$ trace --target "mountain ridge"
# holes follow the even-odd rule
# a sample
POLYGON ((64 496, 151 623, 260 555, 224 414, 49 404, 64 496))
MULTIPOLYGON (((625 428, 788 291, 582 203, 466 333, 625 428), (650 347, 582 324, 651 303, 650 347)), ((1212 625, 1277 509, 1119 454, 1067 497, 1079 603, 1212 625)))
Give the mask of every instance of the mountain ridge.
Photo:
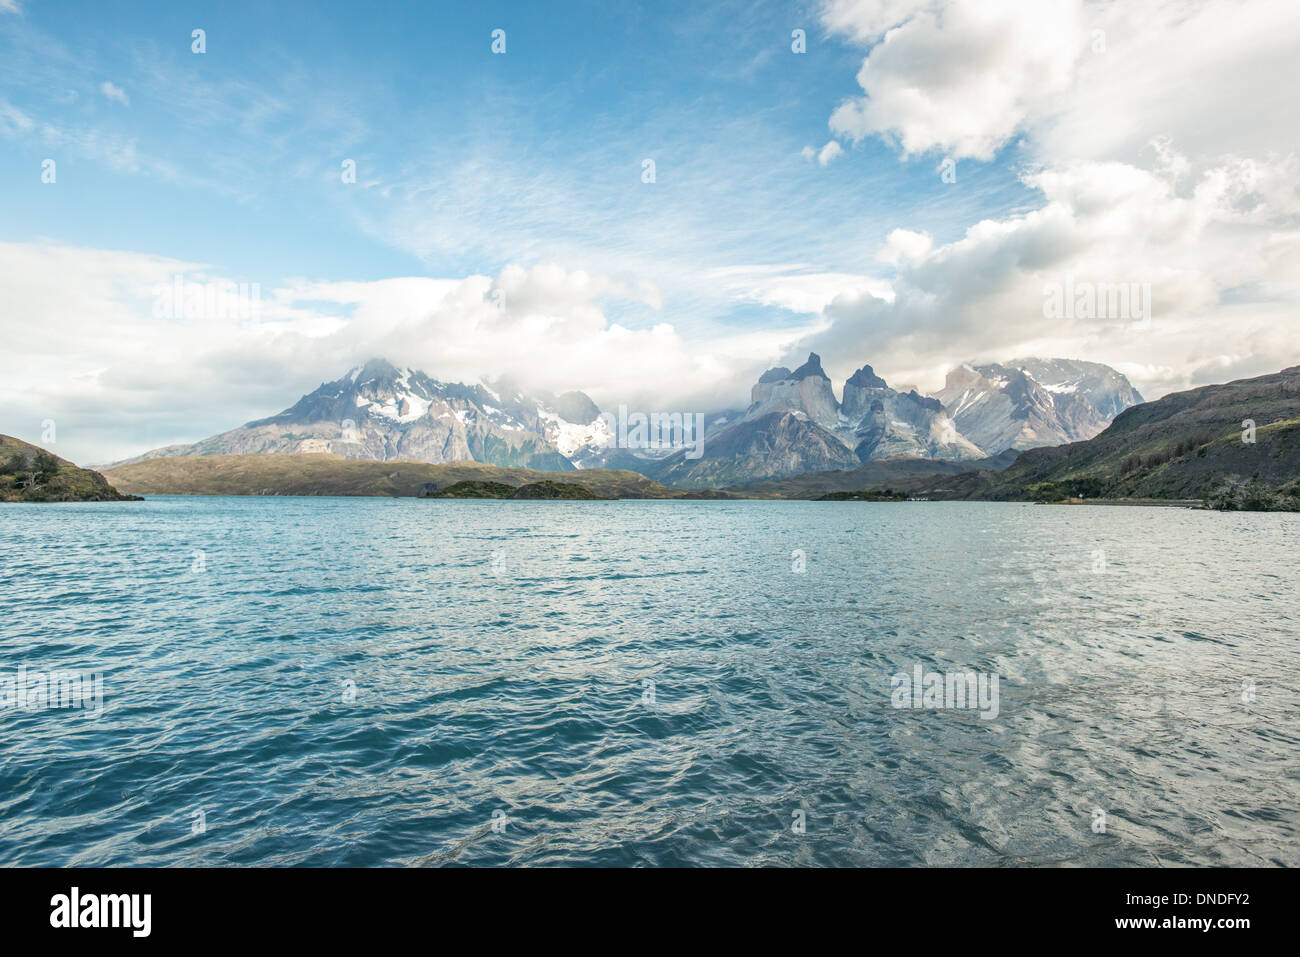
POLYGON ((953 370, 940 397, 894 389, 868 364, 845 379, 839 399, 817 353, 811 352, 798 368, 773 367, 757 377, 747 409, 675 417, 705 434, 666 446, 630 438, 623 405, 618 416, 603 412, 584 392, 529 392, 509 381, 443 382, 419 370, 374 358, 304 395, 288 408, 194 443, 168 446, 113 463, 107 470, 162 457, 225 454, 331 454, 366 461, 479 462, 494 466, 561 472, 595 468, 629 469, 669 485, 690 489, 709 489, 786 478, 805 473, 853 469, 866 462, 902 457, 949 462, 985 460, 1009 448, 1063 440, 1104 427, 1105 409, 1121 407, 1137 393, 1118 372, 1099 364, 1057 359, 1019 359, 1011 367, 962 365, 953 370), (1110 390, 1094 403, 1093 391, 1110 390), (963 427, 971 429, 982 441, 964 434, 963 427), (1066 422, 1060 409, 1072 410, 1066 422))
POLYGON ((962 364, 949 371, 943 388, 935 395, 951 413, 956 428, 991 455, 1008 448, 1025 449, 1088 439, 1103 431, 1118 414, 1144 400, 1123 375, 1103 364, 1080 360, 1021 358, 1004 363, 962 364))
POLYGON ((1200 387, 1127 408, 1099 435, 1076 443, 1027 450, 1002 472, 971 472, 920 480, 908 486, 912 492, 936 498, 1003 501, 1091 499, 1201 500, 1218 509, 1300 509, 1300 365, 1267 375, 1200 387))

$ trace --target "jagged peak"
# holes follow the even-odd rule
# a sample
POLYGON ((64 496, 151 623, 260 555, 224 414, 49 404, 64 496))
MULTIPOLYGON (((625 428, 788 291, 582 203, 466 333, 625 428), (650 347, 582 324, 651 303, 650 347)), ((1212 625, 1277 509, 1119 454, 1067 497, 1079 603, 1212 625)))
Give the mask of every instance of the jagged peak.
POLYGON ((817 376, 829 380, 829 378, 822 368, 820 358, 816 353, 810 352, 808 358, 805 363, 793 372, 790 377, 796 380, 801 380, 808 377, 817 376))
POLYGON ((942 404, 938 399, 928 396, 922 396, 914 387, 902 395, 908 399, 920 406, 932 412, 942 412, 943 408, 942 404))
POLYGON ((846 386, 871 389, 878 388, 888 388, 886 381, 875 373, 871 365, 865 365, 852 374, 846 382, 846 386))
POLYGON ((354 383, 361 384, 374 380, 383 381, 397 379, 403 374, 402 370, 386 359, 377 357, 367 361, 353 377, 351 371, 349 375, 354 383))
POLYGON ((799 381, 811 377, 819 377, 825 379, 829 382, 829 378, 822 368, 820 357, 815 353, 810 352, 806 362, 793 371, 783 366, 773 367, 762 374, 757 383, 762 384, 783 381, 799 381))
POLYGON ((977 364, 969 361, 953 366, 945 375, 944 390, 975 386, 999 388, 1005 385, 1009 373, 1017 370, 1008 369, 996 363, 977 364))

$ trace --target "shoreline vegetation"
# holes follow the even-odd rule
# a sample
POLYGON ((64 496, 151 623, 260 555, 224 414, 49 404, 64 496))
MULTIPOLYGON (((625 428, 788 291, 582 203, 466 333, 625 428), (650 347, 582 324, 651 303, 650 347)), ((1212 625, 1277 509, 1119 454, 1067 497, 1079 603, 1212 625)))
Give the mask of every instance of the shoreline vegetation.
POLYGON ((503 468, 471 462, 441 464, 352 460, 322 453, 305 454, 177 457, 151 460, 110 470, 108 476, 121 490, 148 495, 221 495, 395 497, 434 499, 552 500, 589 501, 628 499, 858 502, 995 501, 1066 505, 1148 506, 1251 511, 1300 511, 1300 498, 1292 494, 1297 482, 1281 491, 1239 479, 1213 485, 1209 496, 1105 495, 1092 485, 1081 495, 1072 483, 1036 483, 1018 490, 1003 478, 976 473, 917 474, 904 484, 824 491, 816 484, 793 494, 749 493, 746 488, 684 490, 667 487, 634 472, 597 469, 558 473, 503 468), (978 484, 966 494, 954 495, 946 485, 954 479, 978 484), (978 494, 994 486, 998 494, 978 494))
POLYGON ((1148 498, 1114 499, 1096 498, 1098 499, 1072 499, 1056 502, 1036 503, 1038 504, 1067 505, 1139 506, 1200 509, 1205 509, 1209 506, 1203 501, 1194 499, 1158 499, 1148 498))
POLYGON ((81 468, 43 449, 7 435, 0 434, 0 502, 29 503, 112 501, 143 501, 139 496, 120 492, 108 482, 100 472, 81 468))

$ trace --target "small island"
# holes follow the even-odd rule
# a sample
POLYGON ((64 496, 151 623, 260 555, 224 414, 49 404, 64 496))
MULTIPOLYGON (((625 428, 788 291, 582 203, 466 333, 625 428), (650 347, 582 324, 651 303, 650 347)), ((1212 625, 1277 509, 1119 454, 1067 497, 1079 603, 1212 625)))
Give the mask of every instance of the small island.
POLYGON ((442 489, 429 489, 419 497, 426 498, 458 498, 540 500, 607 500, 580 485, 545 480, 516 487, 501 482, 474 480, 456 482, 442 489))
POLYGON ((908 496, 905 492, 893 490, 889 488, 868 488, 855 491, 837 491, 828 493, 815 499, 815 501, 856 501, 879 502, 900 502, 908 500, 908 496))

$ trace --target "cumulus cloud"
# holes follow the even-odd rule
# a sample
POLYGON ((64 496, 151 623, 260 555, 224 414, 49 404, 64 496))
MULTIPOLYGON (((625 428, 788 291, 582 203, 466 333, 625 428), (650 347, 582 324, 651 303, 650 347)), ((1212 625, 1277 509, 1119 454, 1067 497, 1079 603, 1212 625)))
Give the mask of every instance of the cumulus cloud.
POLYGON ((1300 124, 1293 123, 1295 62, 1300 55, 1300 5, 1286 0, 1253 0, 1248 4, 1225 0, 1147 0, 1141 3, 1090 5, 1084 8, 1086 34, 1072 66, 1073 79, 1067 91, 1034 121, 1027 133, 1032 154, 1045 162, 1060 157, 1080 160, 1110 158, 1145 164, 1152 162, 1150 144, 1155 138, 1168 141, 1193 162, 1229 153, 1264 158, 1269 152, 1286 154, 1300 149, 1300 124))
POLYGON ((156 256, 43 243, 0 245, 0 339, 8 345, 0 356, 0 421, 21 437, 36 439, 43 419, 55 419, 60 440, 53 450, 75 460, 100 464, 169 443, 195 440, 286 408, 303 393, 342 375, 349 367, 379 355, 452 382, 508 376, 526 385, 556 391, 583 389, 599 403, 630 402, 653 408, 715 409, 735 402, 734 384, 749 381, 804 330, 752 331, 687 340, 668 322, 633 330, 606 318, 606 303, 626 298, 656 306, 656 288, 548 265, 507 267, 494 277, 475 275, 457 279, 400 278, 369 282, 292 281, 260 293, 254 318, 237 310, 238 277, 219 275, 205 265, 156 256), (182 289, 209 288, 218 293, 197 309, 171 308, 178 280, 182 289))
POLYGON ((1300 205, 1293 185, 1300 166, 1294 157, 1270 163, 1236 160, 1202 171, 1197 181, 1179 185, 1173 172, 1159 173, 1116 162, 1074 164, 1024 175, 1025 184, 1042 192, 1044 204, 1028 213, 976 223, 958 240, 937 246, 927 234, 901 229, 890 234, 878 257, 896 268, 892 303, 862 290, 847 290, 825 307, 826 327, 799 344, 793 355, 811 347, 836 360, 841 375, 868 361, 930 388, 939 385, 947 368, 965 358, 1005 359, 1020 354, 1052 354, 1104 361, 1132 374, 1138 386, 1154 395, 1222 379, 1225 372, 1260 374, 1300 360, 1295 317, 1300 301, 1300 205), (1066 288, 1111 288, 1124 284, 1151 287, 1151 309, 1145 314, 1062 317, 1046 309, 1047 296, 1066 288))
POLYGON ((878 136, 905 158, 929 152, 977 161, 992 159, 1009 144, 1020 146, 1021 181, 1041 195, 1026 211, 984 219, 945 244, 901 221, 877 254, 893 270, 894 301, 848 287, 823 309, 824 327, 797 346, 843 356, 841 374, 863 360, 934 387, 955 360, 1052 353, 1107 362, 1128 373, 1148 396, 1299 362, 1297 266, 1300 262, 1300 128, 1291 120, 1290 79, 1300 48, 1300 6, 1276 0, 1244 5, 1227 0, 1150 0, 1144 3, 1092 4, 1063 0, 1029 4, 1002 0, 827 0, 821 11, 826 29, 868 49, 856 79, 864 95, 847 98, 830 116, 831 131, 851 141, 878 136), (1071 282, 1151 284, 1155 319, 1148 325, 1110 319, 1053 319, 1043 314, 1044 290, 1071 282))
POLYGON ((906 15, 906 21, 888 31, 864 61, 856 79, 866 96, 848 99, 829 118, 833 133, 857 141, 877 133, 898 144, 907 155, 939 148, 955 156, 989 160, 1029 118, 1047 108, 1069 86, 1083 38, 1079 0, 1039 0, 1028 4, 1015 0, 954 0, 938 10, 902 4, 858 3, 832 4, 827 12, 829 26, 860 37, 874 34, 890 19, 906 15))
POLYGON ((1038 160, 1114 158, 1137 162, 1155 138, 1165 138, 1193 158, 1219 152, 1225 143, 1246 155, 1300 148, 1300 127, 1291 122, 1294 62, 1300 53, 1300 5, 1284 0, 1264 0, 1243 4, 1228 0, 1148 0, 1132 3, 1086 4, 1078 0, 827 0, 820 13, 825 28, 869 49, 856 78, 864 95, 847 98, 830 116, 831 131, 853 141, 877 135, 896 145, 905 156, 939 149, 950 155, 985 160, 1020 136, 1038 160))
POLYGON ((123 89, 110 81, 106 80, 100 84, 100 90, 105 97, 111 101, 118 102, 124 105, 129 105, 129 98, 123 89))

